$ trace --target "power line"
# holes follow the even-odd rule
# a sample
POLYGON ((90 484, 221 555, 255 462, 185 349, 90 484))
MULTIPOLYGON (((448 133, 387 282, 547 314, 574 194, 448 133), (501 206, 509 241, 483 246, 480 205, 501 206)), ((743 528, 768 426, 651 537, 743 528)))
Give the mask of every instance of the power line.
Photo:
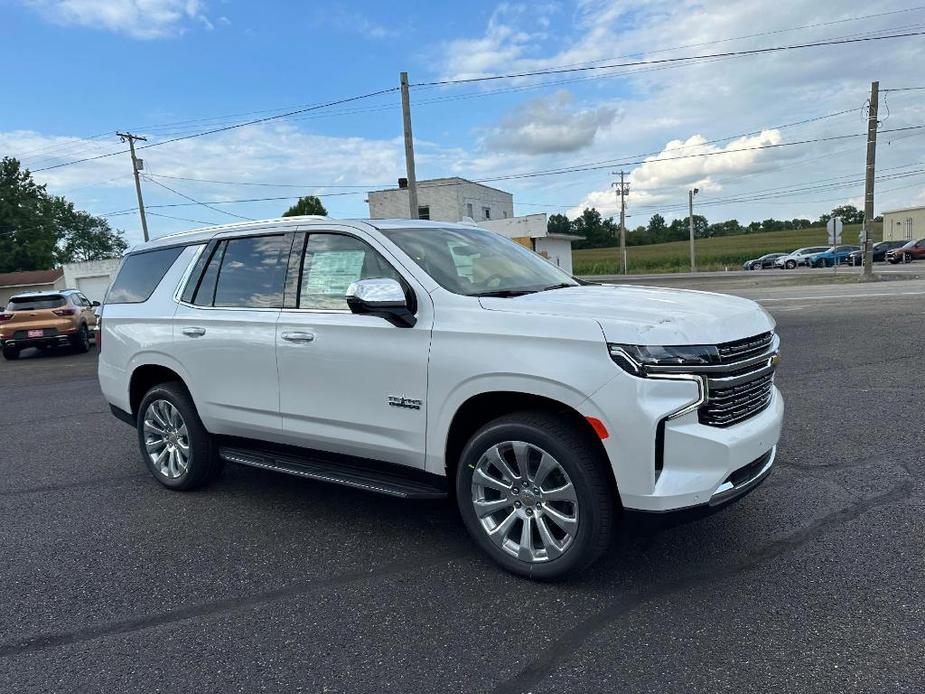
POLYGON ((149 212, 150 215, 180 221, 188 222, 192 223, 201 224, 208 226, 214 225, 214 222, 208 222, 189 218, 181 217, 154 212, 149 212))
POLYGON ((195 199, 172 188, 160 182, 145 176, 145 179, 191 202, 202 206, 214 211, 243 220, 250 221, 254 220, 251 218, 247 217, 213 207, 209 204, 195 199))
MULTIPOLYGON (((306 107, 285 113, 256 119, 173 138, 152 143, 136 148, 140 150, 191 139, 253 125, 264 123, 298 114, 317 110, 397 91, 397 86, 386 89, 306 107)), ((44 167, 32 170, 33 173, 40 172, 123 154, 129 150, 120 150, 44 167)))
POLYGON ((453 79, 416 83, 411 86, 417 87, 472 83, 490 81, 596 70, 685 62, 704 59, 763 54, 790 50, 850 44, 864 42, 919 36, 925 35, 925 31, 852 38, 847 38, 763 48, 732 51, 696 56, 687 56, 588 66, 551 68, 517 73, 453 79))
POLYGON ((340 184, 296 184, 242 181, 231 181, 157 174, 148 172, 145 176, 150 177, 213 184, 241 186, 280 187, 284 187, 305 189, 326 188, 353 188, 367 190, 384 187, 389 184, 348 185, 340 184))
POLYGON ((912 87, 894 88, 884 89, 880 90, 881 93, 886 92, 895 92, 916 91, 925 90, 925 86, 920 86, 918 87, 912 87))

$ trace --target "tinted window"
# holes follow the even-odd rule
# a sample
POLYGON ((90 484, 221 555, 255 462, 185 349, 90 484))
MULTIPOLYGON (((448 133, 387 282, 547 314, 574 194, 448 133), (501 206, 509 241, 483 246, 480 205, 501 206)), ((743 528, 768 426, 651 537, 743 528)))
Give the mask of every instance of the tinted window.
POLYGON ((66 302, 65 298, 60 295, 42 295, 44 296, 11 298, 5 310, 10 311, 35 310, 63 307, 66 302))
POLYGON ((195 296, 192 301, 195 305, 211 306, 214 299, 216 282, 218 275, 218 270, 222 260, 226 244, 224 241, 216 247, 203 276, 195 293, 195 296))
POLYGON ((226 245, 216 284, 214 305, 228 307, 277 308, 282 307, 285 276, 291 238, 283 235, 250 237, 229 240, 226 245))
POLYGON ((175 247, 166 249, 137 253, 126 257, 121 268, 106 297, 106 303, 140 303, 146 301, 151 295, 167 271, 182 251, 183 247, 175 247))
POLYGON ((299 297, 299 307, 311 309, 348 310, 345 297, 347 289, 351 283, 361 279, 391 278, 401 282, 401 278, 381 256, 366 243, 356 238, 344 235, 320 233, 309 235, 304 258, 299 297))

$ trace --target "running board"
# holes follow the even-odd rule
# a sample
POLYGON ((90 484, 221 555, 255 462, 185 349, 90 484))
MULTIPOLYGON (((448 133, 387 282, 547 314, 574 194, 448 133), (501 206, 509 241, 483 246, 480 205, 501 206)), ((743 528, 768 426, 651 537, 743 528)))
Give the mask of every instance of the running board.
POLYGON ((218 454, 225 461, 288 474, 319 481, 332 483, 405 499, 442 499, 447 497, 446 490, 427 483, 367 467, 334 464, 323 460, 273 452, 256 451, 238 448, 221 447, 218 454))

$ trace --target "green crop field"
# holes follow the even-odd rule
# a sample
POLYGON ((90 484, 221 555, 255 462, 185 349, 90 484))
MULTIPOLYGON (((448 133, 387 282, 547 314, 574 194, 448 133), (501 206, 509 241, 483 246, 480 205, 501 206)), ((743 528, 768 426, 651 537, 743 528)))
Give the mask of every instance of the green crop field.
MULTIPOLYGON (((789 252, 801 247, 827 244, 825 227, 807 229, 754 233, 695 240, 697 269, 701 271, 731 269, 740 269, 744 261, 772 252, 789 252)), ((689 244, 686 240, 645 246, 631 246, 627 248, 629 273, 689 272, 689 244)), ((619 273, 619 247, 575 250, 573 254, 573 272, 577 275, 592 275, 615 274, 619 273)), ((857 244, 860 224, 844 226, 843 244, 857 244)), ((873 236, 875 241, 881 239, 881 223, 876 221, 873 225, 873 236)))

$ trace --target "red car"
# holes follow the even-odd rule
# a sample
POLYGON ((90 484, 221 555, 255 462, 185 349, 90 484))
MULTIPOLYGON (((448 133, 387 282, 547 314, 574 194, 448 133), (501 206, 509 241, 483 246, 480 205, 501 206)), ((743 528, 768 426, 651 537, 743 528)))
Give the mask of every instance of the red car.
POLYGON ((925 238, 917 241, 910 241, 901 247, 889 250, 886 255, 886 260, 892 264, 896 264, 900 262, 907 262, 918 259, 925 259, 925 238))

